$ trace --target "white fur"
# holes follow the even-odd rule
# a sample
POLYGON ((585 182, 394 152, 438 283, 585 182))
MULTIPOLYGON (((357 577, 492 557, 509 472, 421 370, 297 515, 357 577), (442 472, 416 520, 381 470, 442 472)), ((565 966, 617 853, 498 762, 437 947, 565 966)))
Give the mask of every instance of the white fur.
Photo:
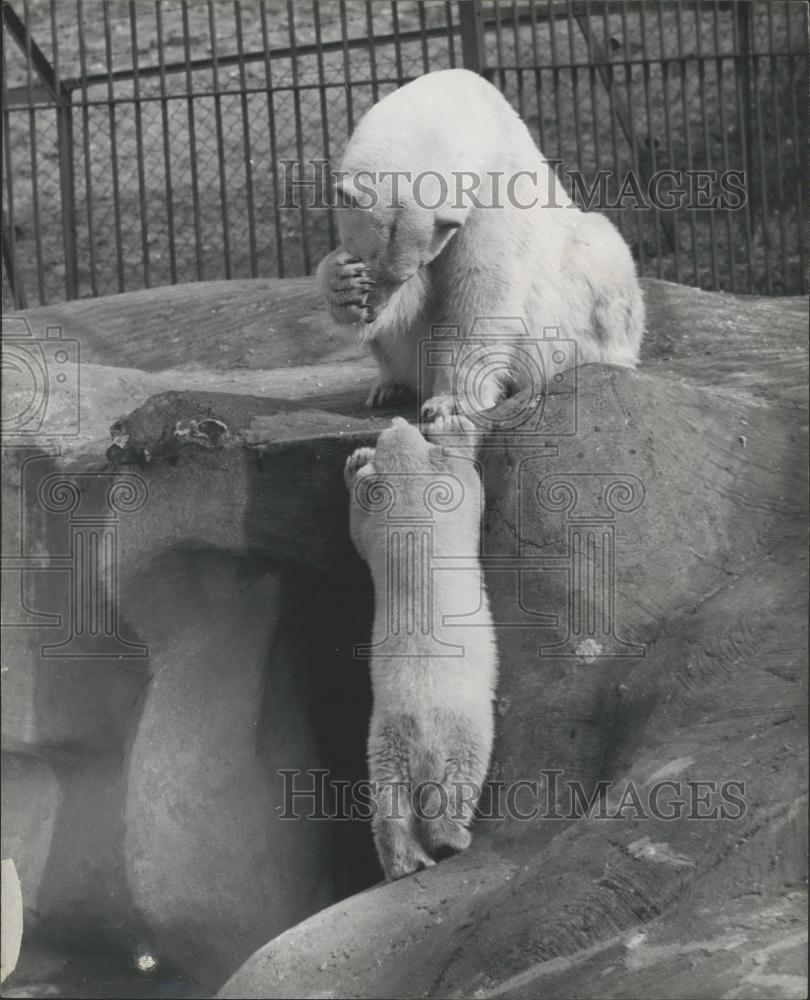
MULTIPOLYGON (((322 260, 317 276, 329 309, 337 322, 362 322, 380 369, 382 391, 373 392, 369 402, 387 402, 393 389, 418 389, 418 341, 429 336, 433 324, 457 326, 465 337, 477 317, 518 317, 524 319, 532 336, 541 336, 544 326, 559 327, 560 336, 578 341, 578 363, 597 362, 635 366, 645 323, 643 303, 632 255, 617 229, 602 215, 581 212, 567 196, 526 127, 499 91, 479 76, 463 69, 427 74, 387 96, 364 116, 348 143, 341 169, 349 175, 342 187, 345 195, 357 195, 356 180, 361 171, 438 171, 448 180, 449 201, 432 211, 415 203, 409 183, 399 181, 400 210, 388 208, 393 181, 377 184, 378 203, 371 208, 338 211, 342 247, 322 260), (479 208, 466 196, 462 207, 455 205, 455 171, 474 171, 485 180, 489 172, 501 171, 505 180, 523 170, 537 174, 537 183, 523 176, 515 186, 515 199, 525 204, 538 196, 539 204, 529 209, 519 208, 501 192, 497 208, 479 208), (365 266, 363 285, 346 278, 346 260, 359 258, 365 266)), ((448 370, 437 369, 422 388, 424 396, 440 397, 425 409, 427 418, 458 408, 446 399, 451 390, 448 370)), ((494 383, 478 405, 493 405, 504 388, 494 383)), ((483 204, 491 204, 493 190, 485 185, 474 192, 483 204)), ((425 187, 423 202, 433 197, 425 187)))
MULTIPOLYGON (((440 569, 431 573, 432 639, 419 630, 401 630, 392 655, 382 656, 372 650, 371 669, 374 702, 368 745, 370 778, 375 792, 376 815, 371 823, 378 852, 387 879, 398 878, 468 846, 474 807, 488 770, 493 736, 493 699, 497 669, 495 640, 479 561, 481 502, 480 480, 470 460, 445 456, 441 447, 429 445, 416 429, 398 418, 392 427, 380 434, 376 449, 361 449, 348 458, 345 476, 351 495, 351 533, 354 544, 369 566, 374 583, 375 609, 372 645, 378 647, 389 636, 388 599, 398 602, 398 612, 404 616, 406 602, 390 594, 389 511, 369 511, 357 494, 358 481, 373 476, 365 485, 390 483, 396 494, 396 518, 425 515, 424 492, 426 485, 451 478, 463 499, 454 510, 434 514, 433 557, 465 557, 465 568, 440 569), (407 784, 411 790, 425 782, 440 782, 446 791, 446 812, 435 819, 419 818, 413 811, 406 793, 398 802, 402 818, 391 818, 396 781, 407 784), (444 616, 476 614, 475 628, 444 623, 444 616), (434 639, 462 649, 463 655, 435 656, 434 639), (455 798, 459 792, 467 801, 462 804, 455 798)), ((417 580, 428 566, 417 543, 410 577, 417 580)), ((422 804, 429 816, 438 811, 442 793, 428 794, 422 804)), ((409 526, 404 522, 399 535, 407 535, 409 526)))

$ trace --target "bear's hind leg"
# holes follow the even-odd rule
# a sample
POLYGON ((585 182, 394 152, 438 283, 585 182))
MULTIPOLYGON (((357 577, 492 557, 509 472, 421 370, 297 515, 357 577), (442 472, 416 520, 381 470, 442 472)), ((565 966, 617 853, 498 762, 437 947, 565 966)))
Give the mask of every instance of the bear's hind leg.
POLYGON ((371 352, 378 366, 380 377, 372 389, 366 401, 366 406, 373 408, 380 408, 392 406, 412 400, 415 394, 413 389, 402 380, 402 372, 407 372, 409 367, 408 360, 396 357, 398 346, 385 343, 379 338, 371 338, 370 343, 371 352))
POLYGON ((469 831, 459 822, 445 814, 434 820, 427 820, 422 822, 422 840, 426 849, 434 860, 439 861, 465 850, 470 845, 472 837, 469 831))
POLYGON ((467 827, 473 819, 475 804, 480 794, 480 783, 455 775, 442 782, 442 794, 436 787, 433 793, 431 806, 427 809, 420 809, 420 838, 428 853, 437 861, 462 851, 469 847, 472 837, 467 827), (440 814, 436 815, 438 805, 444 806, 440 814))
POLYGON ((431 866, 435 863, 421 845, 413 830, 413 819, 409 804, 404 801, 406 797, 400 794, 404 789, 400 783, 381 784, 375 797, 376 813, 371 824, 378 856, 387 880, 393 881, 431 866))

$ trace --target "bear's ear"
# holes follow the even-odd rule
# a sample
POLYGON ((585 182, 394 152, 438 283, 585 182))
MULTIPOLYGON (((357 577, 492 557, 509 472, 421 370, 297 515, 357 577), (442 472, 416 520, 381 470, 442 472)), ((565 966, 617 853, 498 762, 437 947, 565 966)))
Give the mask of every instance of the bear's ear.
POLYGON ((443 206, 434 213, 434 226, 429 251, 431 260, 438 256, 456 232, 465 222, 470 208, 458 208, 451 206, 443 206))

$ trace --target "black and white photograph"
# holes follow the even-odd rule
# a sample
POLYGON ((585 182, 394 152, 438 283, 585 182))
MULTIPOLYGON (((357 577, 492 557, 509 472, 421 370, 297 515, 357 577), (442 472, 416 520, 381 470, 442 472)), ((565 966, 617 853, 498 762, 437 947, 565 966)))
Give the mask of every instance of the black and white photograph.
POLYGON ((89 1000, 362 1000, 801 1000, 808 996, 808 202, 810 2, 790 0, 2 0, 2 885, 0 996, 89 1000))

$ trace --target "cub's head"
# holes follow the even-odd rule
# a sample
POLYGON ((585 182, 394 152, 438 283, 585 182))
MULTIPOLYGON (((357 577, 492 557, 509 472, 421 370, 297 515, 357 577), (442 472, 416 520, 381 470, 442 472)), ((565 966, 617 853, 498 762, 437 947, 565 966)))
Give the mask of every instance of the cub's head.
POLYGON ((356 450, 345 463, 344 476, 350 495, 350 526, 352 539, 360 555, 374 568, 384 570, 390 529, 406 533, 431 527, 433 551, 459 551, 456 539, 463 539, 462 552, 472 546, 477 554, 481 512, 480 481, 471 460, 446 454, 443 447, 429 443, 416 428, 397 416, 391 426, 380 434, 375 449, 365 448, 356 450))

